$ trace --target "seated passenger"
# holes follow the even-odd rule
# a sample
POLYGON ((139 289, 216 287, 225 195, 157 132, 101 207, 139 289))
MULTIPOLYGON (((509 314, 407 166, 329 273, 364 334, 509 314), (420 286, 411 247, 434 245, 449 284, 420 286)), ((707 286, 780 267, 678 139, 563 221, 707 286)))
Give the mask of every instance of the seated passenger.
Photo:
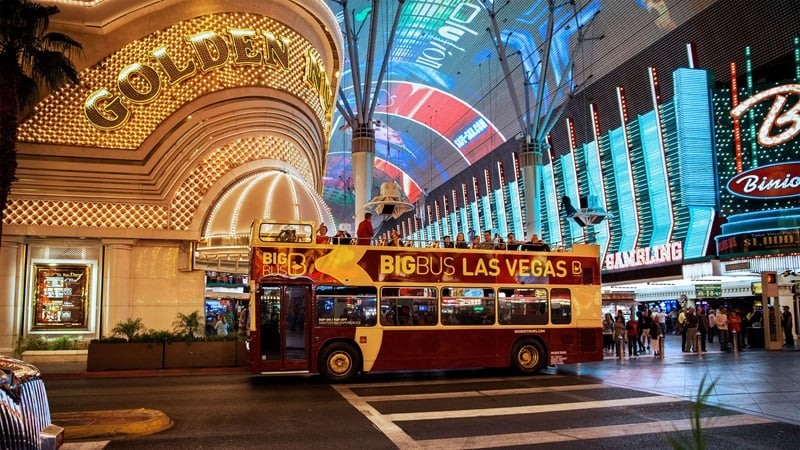
POLYGON ((491 230, 485 230, 483 233, 483 239, 480 244, 480 248, 482 249, 486 249, 491 250, 495 248, 495 244, 492 238, 491 230))
POLYGON ((456 238, 455 244, 455 248, 464 249, 470 248, 469 247, 469 243, 465 241, 465 236, 463 232, 458 232, 456 238))
POLYGON ((297 241, 296 232, 295 230, 289 229, 283 229, 279 234, 277 238, 278 241, 283 242, 295 242, 297 241))
POLYGON ((397 321, 398 325, 412 325, 412 317, 410 312, 410 308, 406 305, 400 306, 397 316, 397 321))
POLYGON ((472 242, 470 248, 475 249, 480 249, 482 248, 482 244, 479 236, 475 236, 474 238, 473 236, 472 242))
POLYGON ((529 251, 550 251, 549 245, 540 239, 538 235, 534 233, 532 237, 530 242, 523 245, 523 249, 529 251))
POLYGON ((352 238, 350 234, 345 230, 339 230, 333 238, 332 241, 333 244, 343 245, 347 245, 351 244, 352 238))
POLYGON ((397 230, 392 229, 390 233, 390 235, 389 239, 386 244, 388 246, 402 247, 405 246, 405 245, 401 239, 400 234, 397 230))
POLYGON ((317 231, 316 236, 315 242, 318 244, 327 244, 330 242, 330 238, 331 237, 327 236, 328 230, 327 226, 323 223, 321 223, 317 231))
POLYGON ((513 232, 509 232, 507 236, 506 249, 511 250, 519 250, 519 248, 522 243, 518 241, 515 239, 515 235, 513 232))
POLYGON ((449 235, 443 237, 443 243, 442 247, 445 248, 455 248, 455 246, 449 235))
POLYGON ((499 250, 504 250, 506 249, 506 245, 503 239, 500 235, 499 233, 495 233, 494 240, 494 249, 499 250))

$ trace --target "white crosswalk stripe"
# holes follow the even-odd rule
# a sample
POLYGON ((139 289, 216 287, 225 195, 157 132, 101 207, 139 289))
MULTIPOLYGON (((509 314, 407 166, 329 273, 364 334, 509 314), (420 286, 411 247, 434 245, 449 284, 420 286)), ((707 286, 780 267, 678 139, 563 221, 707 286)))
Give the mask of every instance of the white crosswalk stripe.
MULTIPOLYGON (((516 379, 510 378, 418 381, 333 386, 346 400, 400 449, 440 449, 444 448, 473 449, 576 441, 609 438, 622 435, 664 434, 679 431, 691 431, 692 419, 662 420, 652 418, 642 426, 633 426, 629 423, 535 431, 485 435, 472 435, 468 429, 463 430, 463 436, 426 439, 416 439, 405 430, 406 425, 421 421, 433 421, 531 415, 584 410, 612 410, 619 408, 686 402, 683 398, 661 395, 631 395, 624 398, 481 408, 441 410, 441 401, 489 398, 508 398, 521 395, 587 393, 621 388, 602 384, 577 384, 558 386, 539 386, 499 388, 497 384, 533 380, 528 377, 516 379), (382 413, 379 409, 389 409, 393 406, 426 405, 425 401, 440 401, 436 410, 420 410, 401 412, 382 413), (360 395, 356 392, 370 392, 376 389, 390 389, 397 394, 379 395, 360 395), (474 389, 474 384, 491 385, 492 389, 474 389), (465 384, 465 390, 459 391, 452 387, 465 384), (442 386, 442 392, 429 392, 438 386, 442 386), (426 392, 413 392, 422 389, 426 392), (406 389, 412 392, 403 394, 406 389)), ((770 419, 744 414, 736 414, 701 418, 701 428, 706 429, 773 423, 770 419)), ((563 377, 557 375, 535 377, 537 383, 563 377)))

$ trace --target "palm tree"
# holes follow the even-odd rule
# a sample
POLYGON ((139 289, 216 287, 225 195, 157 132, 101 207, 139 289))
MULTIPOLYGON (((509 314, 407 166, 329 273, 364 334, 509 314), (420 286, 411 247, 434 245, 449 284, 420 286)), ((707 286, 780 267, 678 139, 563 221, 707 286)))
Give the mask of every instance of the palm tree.
POLYGON ((55 6, 45 6, 26 0, 1 0, 0 5, 0 236, 1 240, 4 213, 11 187, 16 178, 17 161, 16 156, 17 130, 19 120, 38 102, 40 85, 54 91, 68 82, 78 83, 77 71, 69 57, 82 50, 82 45, 63 33, 48 32, 50 17, 61 11, 55 6))

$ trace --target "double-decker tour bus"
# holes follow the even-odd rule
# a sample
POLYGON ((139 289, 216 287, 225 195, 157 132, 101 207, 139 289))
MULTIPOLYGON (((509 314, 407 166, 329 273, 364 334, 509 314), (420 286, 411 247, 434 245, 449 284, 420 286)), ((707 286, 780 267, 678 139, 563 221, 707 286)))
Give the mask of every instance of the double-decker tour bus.
POLYGON ((335 382, 348 380, 359 373, 375 371, 510 367, 525 373, 535 373, 547 365, 603 360, 599 248, 595 245, 574 245, 570 251, 539 251, 401 247, 315 243, 313 222, 255 221, 251 236, 251 294, 248 332, 249 368, 255 373, 318 373, 335 382))

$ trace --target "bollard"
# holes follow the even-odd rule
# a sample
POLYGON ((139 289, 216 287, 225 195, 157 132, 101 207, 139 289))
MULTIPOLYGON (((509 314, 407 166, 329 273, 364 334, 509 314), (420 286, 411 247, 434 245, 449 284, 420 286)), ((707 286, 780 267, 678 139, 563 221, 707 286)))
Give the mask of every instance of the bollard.
POLYGON ((659 355, 660 359, 664 359, 665 357, 664 349, 665 347, 665 342, 664 344, 665 338, 663 334, 659 336, 659 355))
POLYGON ((733 353, 737 353, 739 352, 738 341, 738 334, 736 331, 732 331, 734 332, 731 332, 733 348, 733 353))
POLYGON ((624 338, 620 337, 617 342, 617 346, 616 350, 618 359, 622 359, 623 358, 624 350, 624 338))
POLYGON ((702 357, 702 348, 703 338, 702 336, 698 331, 695 336, 694 343, 694 347, 695 351, 699 357, 702 357))

